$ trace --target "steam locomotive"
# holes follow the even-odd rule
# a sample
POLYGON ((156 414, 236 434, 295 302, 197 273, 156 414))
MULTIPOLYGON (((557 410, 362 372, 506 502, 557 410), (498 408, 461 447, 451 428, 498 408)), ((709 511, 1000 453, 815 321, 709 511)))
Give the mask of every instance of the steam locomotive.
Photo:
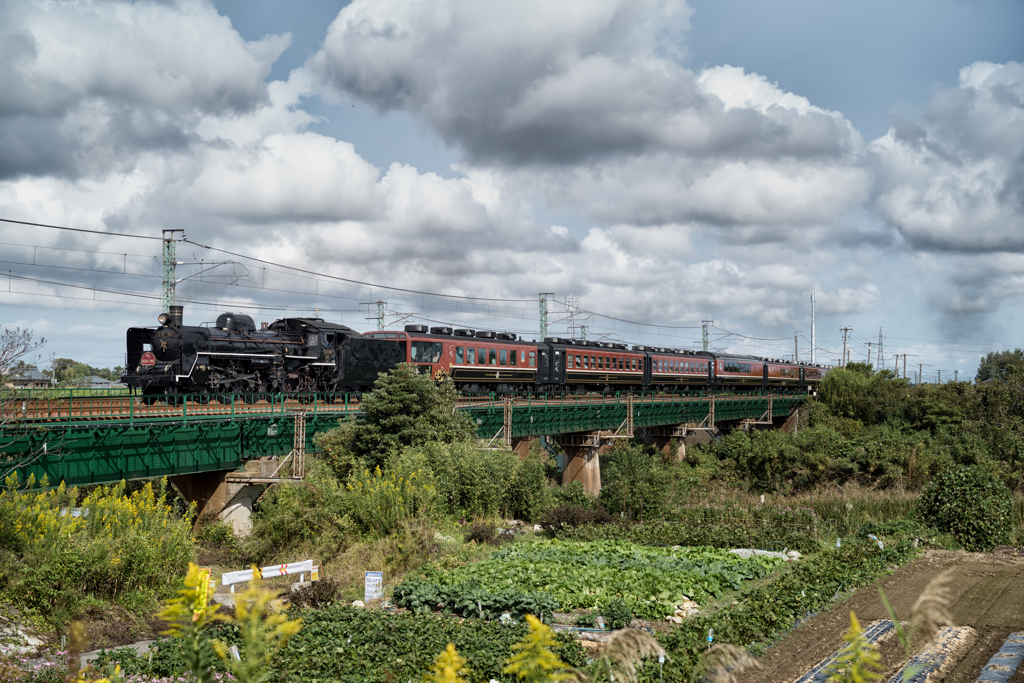
POLYGON ((158 318, 160 327, 128 328, 125 384, 150 396, 160 394, 240 394, 250 397, 263 393, 364 391, 371 388, 378 375, 404 362, 439 380, 449 376, 460 391, 505 393, 528 390, 543 391, 690 390, 788 387, 806 389, 819 384, 828 370, 824 366, 759 357, 705 352, 549 337, 540 342, 522 340, 512 333, 407 324, 402 331, 377 331, 361 334, 348 327, 318 318, 284 318, 259 328, 248 314, 222 313, 213 325, 184 326, 182 306, 173 306, 158 318))

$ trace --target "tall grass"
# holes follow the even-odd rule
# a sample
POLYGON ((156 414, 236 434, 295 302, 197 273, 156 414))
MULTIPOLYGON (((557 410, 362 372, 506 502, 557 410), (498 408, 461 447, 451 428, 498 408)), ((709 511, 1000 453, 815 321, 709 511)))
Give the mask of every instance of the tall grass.
POLYGON ((124 481, 111 486, 100 486, 83 497, 77 488, 46 489, 45 480, 38 489, 32 478, 23 487, 11 476, 0 494, 0 588, 6 596, 61 623, 70 617, 87 596, 123 601, 127 605, 140 603, 139 593, 150 593, 150 603, 156 599, 154 594, 167 592, 192 558, 194 540, 191 533, 190 514, 183 516, 167 501, 166 482, 148 483, 141 489, 127 495, 124 481))

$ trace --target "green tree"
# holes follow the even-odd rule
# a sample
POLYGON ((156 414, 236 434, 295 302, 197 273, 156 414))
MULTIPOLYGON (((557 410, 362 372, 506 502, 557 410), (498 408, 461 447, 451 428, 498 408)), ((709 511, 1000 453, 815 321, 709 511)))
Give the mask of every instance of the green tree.
POLYGON ((455 443, 475 438, 475 428, 468 416, 457 409, 458 395, 450 379, 436 384, 429 376, 418 373, 416 367, 410 364, 400 364, 390 372, 379 376, 372 392, 362 398, 361 405, 363 414, 350 429, 348 443, 350 451, 371 469, 383 465, 388 456, 410 446, 419 446, 430 442, 455 443))
POLYGON ((1015 374, 1024 374, 1024 350, 1017 348, 1012 351, 1005 351, 991 352, 985 355, 980 362, 976 377, 976 382, 982 382, 992 379, 1006 379, 1015 374))

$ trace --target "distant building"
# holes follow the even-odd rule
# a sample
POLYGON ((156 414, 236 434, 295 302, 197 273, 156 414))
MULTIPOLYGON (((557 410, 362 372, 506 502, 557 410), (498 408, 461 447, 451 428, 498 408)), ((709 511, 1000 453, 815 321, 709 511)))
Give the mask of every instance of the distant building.
POLYGON ((5 386, 16 388, 25 388, 32 389, 49 387, 51 383, 49 378, 36 369, 29 369, 9 376, 5 386))

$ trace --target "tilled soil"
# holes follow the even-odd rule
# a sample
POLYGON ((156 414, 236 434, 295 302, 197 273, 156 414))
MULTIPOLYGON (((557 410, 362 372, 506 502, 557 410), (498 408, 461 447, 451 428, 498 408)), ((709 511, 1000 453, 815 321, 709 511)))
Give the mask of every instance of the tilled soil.
MULTIPOLYGON (((947 569, 953 570, 948 585, 949 610, 955 625, 972 627, 978 633, 977 641, 943 680, 947 683, 973 683, 981 670, 1011 632, 1024 630, 1024 558, 1004 555, 938 551, 928 551, 914 561, 881 580, 880 584, 900 620, 908 619, 916 601, 930 581, 947 569)), ((770 649, 760 661, 762 668, 749 671, 738 678, 739 683, 790 683, 841 646, 842 636, 849 627, 849 613, 855 612, 862 624, 889 617, 875 587, 861 590, 831 609, 808 620, 770 649)), ((881 644, 880 650, 889 675, 894 674, 905 658, 898 640, 893 637, 881 644)), ((1018 670, 1009 683, 1024 683, 1024 670, 1018 670)))

